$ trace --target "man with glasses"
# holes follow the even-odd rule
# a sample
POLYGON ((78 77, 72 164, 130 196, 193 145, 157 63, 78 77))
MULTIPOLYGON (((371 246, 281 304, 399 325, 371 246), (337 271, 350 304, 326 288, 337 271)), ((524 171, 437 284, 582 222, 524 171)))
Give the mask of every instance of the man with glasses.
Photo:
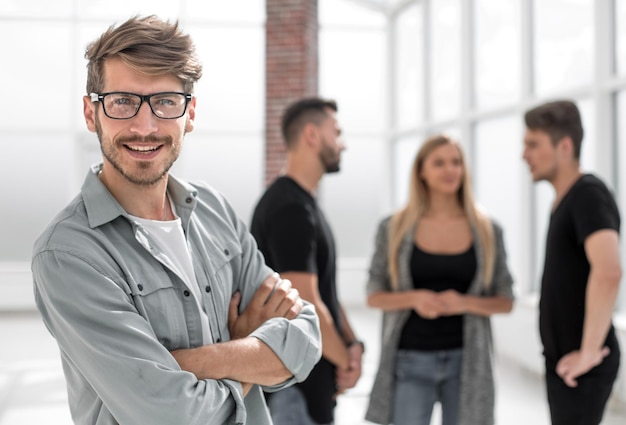
POLYGON ((547 180, 555 188, 555 199, 552 206, 546 244, 539 310, 539 327, 545 360, 547 396, 553 425, 599 425, 616 379, 620 361, 620 351, 614 328, 611 320, 618 292, 621 275, 619 248, 620 215, 612 194, 601 180, 591 174, 584 174, 580 168, 580 156, 583 134, 581 118, 577 107, 572 101, 560 100, 543 104, 529 110, 525 115, 526 128, 523 158, 528 164, 533 181, 547 180))
POLYGON ((238 423, 271 424, 261 388, 277 390, 304 380, 322 354, 319 324, 312 306, 301 299, 297 291, 266 266, 252 236, 224 198, 209 186, 181 181, 168 173, 178 157, 185 133, 194 129, 195 110, 194 83, 202 76, 191 38, 180 31, 177 25, 151 17, 131 19, 117 27, 111 27, 87 48, 88 78, 83 108, 88 130, 97 133, 104 161, 90 168, 79 195, 56 216, 35 244, 32 265, 36 302, 45 323, 59 345, 66 380, 72 418, 76 424, 215 424, 238 423))

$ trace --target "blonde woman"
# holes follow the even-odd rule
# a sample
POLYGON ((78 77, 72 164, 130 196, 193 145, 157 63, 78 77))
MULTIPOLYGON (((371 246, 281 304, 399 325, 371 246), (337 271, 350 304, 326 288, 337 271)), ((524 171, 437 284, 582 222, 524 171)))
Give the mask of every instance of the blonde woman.
POLYGON ((366 419, 375 423, 403 425, 429 425, 435 403, 441 403, 443 425, 492 425, 494 421, 494 387, 492 367, 490 314, 511 312, 513 304, 512 279, 507 266, 502 230, 477 207, 473 198, 469 175, 461 147, 457 142, 444 135, 437 135, 426 140, 416 156, 411 175, 409 200, 405 207, 380 223, 367 286, 368 306, 384 310, 380 362, 371 395, 366 419))

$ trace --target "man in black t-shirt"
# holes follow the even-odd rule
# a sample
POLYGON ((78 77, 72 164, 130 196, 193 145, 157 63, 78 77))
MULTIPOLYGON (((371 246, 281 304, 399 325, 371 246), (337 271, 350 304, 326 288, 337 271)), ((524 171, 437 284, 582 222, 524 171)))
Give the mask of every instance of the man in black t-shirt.
POLYGON ((618 292, 621 273, 619 250, 620 215, 614 198, 603 182, 593 175, 581 173, 579 162, 583 131, 579 111, 575 104, 569 101, 555 101, 538 106, 525 113, 526 130, 523 157, 528 164, 534 181, 546 180, 555 188, 556 197, 552 207, 546 245, 539 310, 540 316, 539 324, 545 359, 547 393, 553 425, 596 425, 600 423, 619 368, 620 350, 612 323, 612 315, 618 292))
POLYGON ((335 279, 336 273, 336 252, 332 232, 315 198, 318 185, 324 174, 339 171, 341 153, 344 149, 340 127, 336 117, 337 107, 336 102, 317 98, 307 98, 294 103, 285 110, 282 121, 282 131, 287 147, 287 163, 286 174, 277 178, 269 187, 256 206, 250 229, 266 259, 268 265, 290 281, 304 299, 313 303, 319 316, 323 345, 323 357, 304 382, 268 396, 268 405, 275 425, 332 424, 336 396, 355 385, 361 374, 361 358, 364 347, 356 338, 338 298, 335 279))

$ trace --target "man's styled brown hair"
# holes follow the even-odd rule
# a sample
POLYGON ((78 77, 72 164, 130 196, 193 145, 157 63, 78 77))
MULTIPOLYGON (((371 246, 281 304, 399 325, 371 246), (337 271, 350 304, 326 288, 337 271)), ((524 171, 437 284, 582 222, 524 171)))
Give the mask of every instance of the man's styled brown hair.
POLYGON ((324 99, 316 97, 302 99, 295 102, 288 106, 283 115, 282 119, 281 128, 283 137, 288 148, 294 144, 303 128, 308 123, 312 123, 319 126, 328 116, 327 109, 337 112, 338 108, 335 100, 324 99))
POLYGON ((569 136, 573 142, 574 148, 574 158, 580 159, 581 146, 583 137, 583 129, 579 110, 574 102, 567 100, 556 101, 545 103, 529 110, 525 114, 525 122, 528 129, 543 131, 549 135, 554 146, 564 137, 569 136))
POLYGON ((104 86, 103 65, 105 60, 114 57, 121 59, 124 63, 133 69, 149 75, 160 75, 171 74, 178 78, 183 84, 184 93, 192 93, 195 82, 199 80, 202 74, 202 66, 197 57, 194 45, 190 36, 181 32, 177 22, 171 23, 152 15, 145 17, 133 17, 119 26, 112 26, 86 48, 85 57, 88 61, 87 93, 95 92, 100 93, 104 86))

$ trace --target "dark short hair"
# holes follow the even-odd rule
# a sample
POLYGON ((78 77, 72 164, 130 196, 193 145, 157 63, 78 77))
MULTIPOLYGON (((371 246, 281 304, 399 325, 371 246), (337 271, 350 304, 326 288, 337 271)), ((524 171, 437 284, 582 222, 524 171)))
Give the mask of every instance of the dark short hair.
POLYGON ((313 123, 319 126, 327 116, 327 108, 337 112, 338 108, 336 102, 333 100, 316 97, 312 97, 299 100, 289 105, 285 110, 282 117, 281 128, 283 137, 288 147, 292 146, 296 141, 305 125, 309 123, 313 123))
POLYGON ((564 137, 569 136, 573 142, 574 148, 574 155, 576 159, 580 158, 581 147, 583 136, 583 130, 580 113, 578 108, 574 102, 567 100, 559 100, 542 104, 529 110, 525 114, 525 122, 528 129, 543 131, 549 135, 554 146, 564 137))

